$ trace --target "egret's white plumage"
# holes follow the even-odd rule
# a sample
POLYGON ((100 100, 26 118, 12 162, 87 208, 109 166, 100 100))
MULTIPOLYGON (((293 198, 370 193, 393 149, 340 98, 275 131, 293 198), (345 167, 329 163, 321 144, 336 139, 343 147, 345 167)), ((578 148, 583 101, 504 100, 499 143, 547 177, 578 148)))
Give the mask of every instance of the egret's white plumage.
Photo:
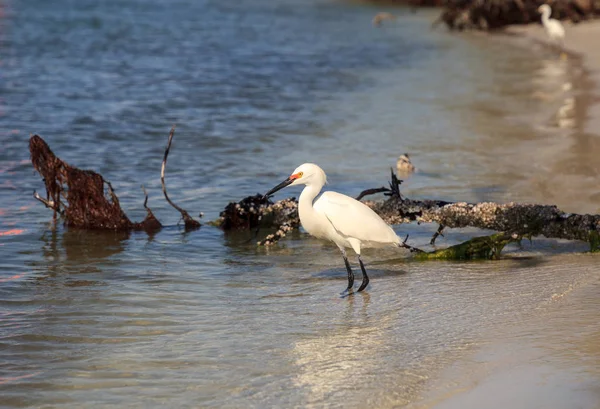
POLYGON ((547 34, 551 41, 562 48, 564 48, 565 30, 562 24, 558 20, 549 18, 552 13, 551 7, 547 4, 543 4, 538 8, 538 12, 542 13, 541 20, 547 34))
MULTIPOLYGON (((360 247, 375 247, 399 242, 399 238, 390 226, 385 223, 374 211, 364 204, 348 196, 332 191, 326 191, 312 205, 315 213, 324 215, 335 230, 335 234, 325 237, 344 247, 352 247, 356 253, 360 255, 360 247)), ((306 214, 305 219, 311 217, 306 214)))
POLYGON ((325 192, 315 201, 316 197, 326 182, 326 175, 320 167, 311 163, 305 163, 294 170, 290 177, 267 193, 269 195, 289 185, 306 185, 299 198, 299 213, 301 224, 306 231, 315 237, 332 241, 339 247, 342 252, 348 273, 348 290, 352 289, 354 277, 348 262, 345 249, 351 247, 357 254, 363 274, 363 281, 358 291, 362 291, 367 285, 369 280, 360 257, 361 248, 391 245, 401 246, 401 241, 390 226, 385 223, 374 211, 364 204, 348 196, 332 191, 325 192))

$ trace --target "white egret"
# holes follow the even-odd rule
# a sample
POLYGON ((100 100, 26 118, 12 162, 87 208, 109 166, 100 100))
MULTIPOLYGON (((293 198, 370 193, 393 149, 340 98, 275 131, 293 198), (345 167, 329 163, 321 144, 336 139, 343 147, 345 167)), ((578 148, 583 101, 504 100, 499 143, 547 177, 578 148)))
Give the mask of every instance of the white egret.
POLYGON ((548 36, 552 42, 564 49, 565 30, 561 22, 555 19, 551 19, 550 17, 552 13, 551 7, 547 4, 543 4, 538 8, 538 12, 542 13, 541 20, 543 25, 548 36))
POLYGON ((268 196, 290 185, 306 185, 299 198, 299 215, 302 226, 310 234, 315 237, 332 241, 338 246, 342 253, 348 275, 348 293, 353 289, 354 275, 348 261, 345 249, 351 247, 357 255, 363 275, 363 280, 357 292, 363 291, 370 282, 361 257, 361 248, 368 247, 378 247, 389 245, 400 247, 404 244, 391 227, 384 222, 375 212, 364 204, 348 196, 332 191, 324 192, 315 202, 314 200, 326 182, 326 173, 318 166, 311 163, 306 163, 296 168, 289 177, 264 195, 268 196))

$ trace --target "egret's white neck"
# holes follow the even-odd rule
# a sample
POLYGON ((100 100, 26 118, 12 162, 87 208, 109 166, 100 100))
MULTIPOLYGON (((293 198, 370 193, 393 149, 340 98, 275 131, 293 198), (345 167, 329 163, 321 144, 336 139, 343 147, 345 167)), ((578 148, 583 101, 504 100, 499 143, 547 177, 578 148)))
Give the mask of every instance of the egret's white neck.
POLYGON ((546 22, 548 22, 551 14, 551 10, 547 9, 544 9, 542 13, 542 17, 541 18, 543 23, 546 22))
POLYGON ((314 209, 313 204, 316 197, 320 192, 326 181, 326 176, 322 169, 313 164, 305 164, 304 172, 308 174, 304 182, 305 187, 300 195, 298 205, 298 211, 301 223, 305 230, 314 236, 320 237, 325 226, 322 222, 322 216, 314 209))
POLYGON ((307 184, 301 193, 299 199, 299 206, 312 209, 313 202, 315 198, 320 192, 322 188, 322 185, 314 184, 307 184))
POLYGON ((322 188, 322 184, 307 184, 301 193, 299 198, 298 209, 300 220, 303 226, 306 230, 310 232, 312 223, 317 219, 316 212, 313 207, 313 202, 315 198, 320 192, 322 188))

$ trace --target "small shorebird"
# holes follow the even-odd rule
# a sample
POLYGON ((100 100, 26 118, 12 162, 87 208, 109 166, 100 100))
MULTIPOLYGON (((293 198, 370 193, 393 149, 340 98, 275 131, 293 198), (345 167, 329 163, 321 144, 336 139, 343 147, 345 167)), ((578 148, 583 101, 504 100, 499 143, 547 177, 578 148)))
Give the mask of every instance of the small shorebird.
POLYGON ((400 155, 397 161, 397 170, 399 174, 407 175, 412 173, 415 171, 415 167, 412 163, 408 154, 406 153, 401 155, 400 155))
POLYGON ((396 16, 388 12, 381 12, 377 14, 376 14, 372 20, 372 24, 376 27, 380 27, 383 21, 385 20, 389 20, 391 21, 396 20, 396 16))
POLYGON ((299 198, 299 215, 302 226, 310 234, 315 237, 332 241, 336 244, 342 253, 348 276, 348 286, 346 291, 351 292, 353 288, 354 276, 346 255, 346 248, 352 248, 357 255, 363 275, 362 283, 358 289, 358 293, 365 289, 370 282, 361 257, 361 248, 368 247, 379 247, 390 245, 399 247, 403 244, 392 228, 388 225, 371 209, 364 204, 348 196, 332 191, 324 192, 315 202, 314 200, 326 182, 326 173, 318 166, 311 163, 306 163, 296 168, 289 177, 264 195, 268 196, 290 185, 306 185, 299 198))

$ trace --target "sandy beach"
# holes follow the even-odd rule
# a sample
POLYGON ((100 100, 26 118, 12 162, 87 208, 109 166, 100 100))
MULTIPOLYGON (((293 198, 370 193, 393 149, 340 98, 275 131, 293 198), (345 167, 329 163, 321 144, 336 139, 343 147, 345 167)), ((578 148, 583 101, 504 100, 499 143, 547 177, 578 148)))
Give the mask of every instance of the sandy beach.
MULTIPOLYGON (((577 283, 564 292, 553 296, 539 308, 541 312, 531 319, 520 321, 516 318, 513 327, 504 328, 500 333, 489 334, 487 342, 443 372, 439 378, 431 380, 421 400, 408 407, 444 409, 507 408, 520 409, 543 408, 564 409, 600 407, 600 357, 598 313, 600 306, 597 296, 600 291, 600 274, 592 272, 585 282, 577 283)), ((567 25, 566 51, 569 59, 583 68, 583 81, 592 85, 577 96, 579 103, 578 109, 583 117, 578 119, 579 135, 585 135, 585 144, 590 151, 597 151, 600 141, 600 48, 597 43, 600 38, 600 21, 567 25)), ((505 33, 515 37, 517 44, 534 48, 536 53, 547 52, 548 45, 544 30, 540 25, 510 27, 505 33)), ((568 178, 558 176, 557 184, 563 183, 566 196, 562 202, 567 205, 577 200, 569 196, 568 178)), ((588 183, 597 185, 598 169, 594 169, 588 183)), ((549 148, 549 157, 558 157, 561 153, 555 148, 549 148)), ((577 180, 577 190, 581 192, 584 181, 577 180)), ((593 211, 593 204, 588 208, 593 211)))

